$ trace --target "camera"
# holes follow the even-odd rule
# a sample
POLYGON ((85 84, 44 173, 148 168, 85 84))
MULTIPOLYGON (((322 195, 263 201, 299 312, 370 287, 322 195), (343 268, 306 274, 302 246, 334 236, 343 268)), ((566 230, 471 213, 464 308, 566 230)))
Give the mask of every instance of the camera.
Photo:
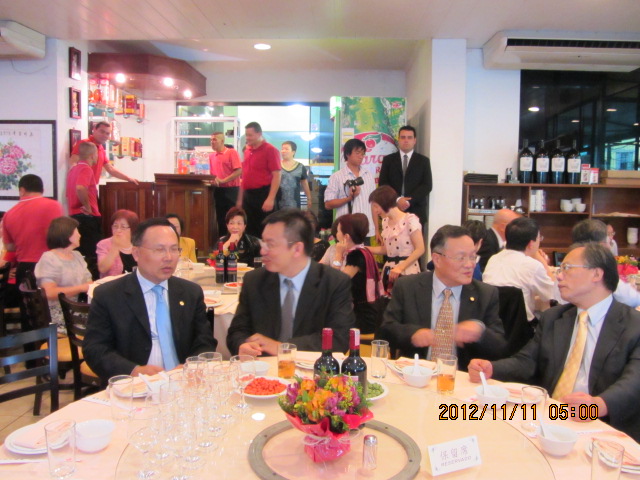
POLYGON ((364 179, 363 181, 362 177, 358 177, 352 180, 347 180, 344 185, 350 188, 353 188, 364 184, 364 179))

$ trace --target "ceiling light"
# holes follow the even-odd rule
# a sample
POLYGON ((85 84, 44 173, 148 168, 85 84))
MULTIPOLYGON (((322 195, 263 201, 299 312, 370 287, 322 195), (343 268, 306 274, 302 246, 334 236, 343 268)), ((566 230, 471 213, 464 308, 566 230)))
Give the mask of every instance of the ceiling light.
POLYGON ((606 111, 609 112, 617 112, 617 109, 615 108, 607 108, 606 111))
POLYGON ((115 80, 116 82, 121 84, 125 82, 126 80, 126 76, 122 73, 118 73, 117 75, 116 73, 115 80))
POLYGON ((639 123, 637 122, 632 125, 634 126, 639 126, 639 123))
POLYGON ((187 89, 183 91, 183 94, 184 98, 188 99, 192 98, 192 91, 189 89, 187 89))
POLYGON ((541 109, 540 108, 536 106, 531 106, 533 107, 529 107, 528 110, 532 112, 537 112, 541 109))
POLYGON ((316 154, 320 154, 322 151, 322 149, 318 147, 313 147, 312 149, 311 147, 311 152, 316 154))
POLYGON ((300 136, 303 140, 309 142, 313 140, 317 137, 317 134, 315 133, 309 132, 307 133, 301 133, 300 136))
POLYGON ((571 120, 571 123, 577 123, 581 122, 577 119, 573 119, 575 120, 571 120))
POLYGON ((174 79, 170 77, 167 77, 163 78, 163 84, 167 87, 172 87, 174 84, 174 79))
POLYGON ((263 43, 256 43, 258 44, 254 44, 254 48, 258 50, 267 50, 271 49, 271 45, 263 43))

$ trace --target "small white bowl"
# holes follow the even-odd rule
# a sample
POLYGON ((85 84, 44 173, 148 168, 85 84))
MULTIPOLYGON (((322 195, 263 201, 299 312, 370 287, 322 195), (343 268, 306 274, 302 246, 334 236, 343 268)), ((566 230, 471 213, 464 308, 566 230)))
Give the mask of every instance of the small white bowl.
POLYGON ((269 368, 269 364, 268 363, 264 361, 259 361, 257 360, 254 362, 255 366, 256 376, 266 376, 268 373, 269 368))
POLYGON ((578 436, 576 432, 564 426, 545 423, 544 427, 546 432, 555 438, 550 438, 544 437, 541 432, 538 437, 543 451, 553 456, 561 457, 565 456, 571 452, 578 438, 578 436))
POLYGON ((581 213, 585 211, 586 209, 586 204, 584 203, 576 203, 578 204, 574 204, 574 205, 576 212, 580 212, 581 213))
POLYGON ((110 443, 113 430, 115 429, 115 425, 113 421, 104 419, 98 419, 81 422, 76 425, 76 445, 79 450, 86 453, 94 453, 104 449, 110 443))
POLYGON ((429 382, 434 374, 433 370, 423 366, 419 366, 419 371, 418 375, 414 374, 414 367, 413 365, 407 366, 402 369, 403 377, 404 381, 410 385, 414 387, 422 388, 426 386, 429 382))
POLYGON ((504 388, 497 385, 489 385, 488 387, 489 391, 488 394, 484 394, 484 389, 482 385, 475 388, 479 406, 488 405, 492 405, 494 404, 498 407, 500 407, 506 403, 507 399, 510 395, 508 390, 504 388))
POLYGON ((570 203, 561 203, 560 207, 561 211, 566 212, 572 212, 573 210, 574 204, 570 203))

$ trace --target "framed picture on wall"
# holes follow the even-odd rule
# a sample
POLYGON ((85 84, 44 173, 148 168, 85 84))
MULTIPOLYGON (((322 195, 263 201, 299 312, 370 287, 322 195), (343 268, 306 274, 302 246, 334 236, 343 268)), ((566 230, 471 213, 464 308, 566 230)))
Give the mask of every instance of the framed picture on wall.
POLYGON ((71 129, 69 131, 69 140, 70 148, 69 155, 73 154, 72 153, 73 148, 76 144, 78 142, 81 140, 81 130, 71 129))
POLYGON ((76 119, 81 119, 81 91, 70 86, 69 91, 69 117, 76 119))
POLYGON ((69 77, 76 80, 81 80, 81 52, 73 47, 69 47, 69 77))
POLYGON ((57 198, 57 191, 56 122, 51 120, 0 120, 0 200, 19 200, 18 183, 21 177, 27 174, 35 174, 42 179, 44 187, 44 196, 51 198, 57 198))

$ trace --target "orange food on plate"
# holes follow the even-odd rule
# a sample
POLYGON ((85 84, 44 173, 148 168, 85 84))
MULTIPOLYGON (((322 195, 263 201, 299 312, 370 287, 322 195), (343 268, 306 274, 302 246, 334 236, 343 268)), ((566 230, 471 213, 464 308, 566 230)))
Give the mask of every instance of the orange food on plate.
POLYGON ((257 377, 250 383, 249 383, 245 389, 245 393, 252 395, 274 395, 280 393, 286 389, 286 385, 277 380, 273 380, 267 379, 263 377, 257 377))

